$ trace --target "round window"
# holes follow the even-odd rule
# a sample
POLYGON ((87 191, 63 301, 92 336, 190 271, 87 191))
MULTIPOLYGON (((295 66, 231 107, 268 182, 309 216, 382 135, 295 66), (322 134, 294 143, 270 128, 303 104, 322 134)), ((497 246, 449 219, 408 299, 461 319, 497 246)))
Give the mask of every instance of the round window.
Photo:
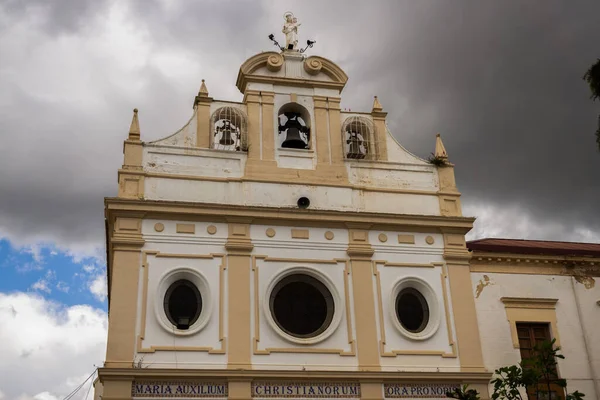
POLYGON ((334 300, 331 292, 324 284, 314 277, 304 274, 293 274, 285 277, 277 283, 271 292, 269 300, 269 308, 274 321, 281 330, 290 335, 297 338, 313 338, 324 332, 331 324, 335 312, 334 300))
POLYGON ((165 294, 164 299, 164 310, 166 315, 170 322, 180 330, 186 330, 198 320, 202 310, 202 297, 196 285, 188 280, 180 279, 170 285, 165 294))
POLYGON ((424 296, 417 290, 411 287, 408 287, 401 290, 396 297, 396 303, 395 307, 396 311, 396 315, 403 328, 412 333, 420 333, 426 328, 429 321, 429 306, 424 296))

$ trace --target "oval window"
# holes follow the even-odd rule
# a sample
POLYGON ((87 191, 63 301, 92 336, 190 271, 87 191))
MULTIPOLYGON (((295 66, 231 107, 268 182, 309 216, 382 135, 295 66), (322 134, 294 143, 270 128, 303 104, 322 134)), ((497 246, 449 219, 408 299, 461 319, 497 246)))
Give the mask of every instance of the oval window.
POLYGON ((186 330, 198 320, 202 310, 202 297, 197 287, 191 282, 187 280, 179 280, 170 285, 166 292, 164 300, 164 310, 170 322, 179 330, 186 330))
POLYGON ((422 294, 417 290, 413 288, 405 288, 400 291, 396 298, 396 315, 403 328, 412 333, 418 333, 423 331, 429 322, 429 308, 426 300, 422 294))
POLYGON ((327 287, 317 279, 305 274, 293 274, 284 278, 276 284, 270 295, 269 306, 273 319, 279 328, 289 335, 299 338, 313 338, 324 332, 331 324, 335 310, 333 296, 327 287))

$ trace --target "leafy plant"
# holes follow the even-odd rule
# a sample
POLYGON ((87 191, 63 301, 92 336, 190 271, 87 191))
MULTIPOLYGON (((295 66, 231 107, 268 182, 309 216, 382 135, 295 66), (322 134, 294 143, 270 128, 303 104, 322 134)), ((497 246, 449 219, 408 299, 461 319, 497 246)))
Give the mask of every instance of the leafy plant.
MULTIPOLYGON (((600 98, 600 57, 595 63, 591 65, 582 78, 588 83, 591 93, 591 99, 594 101, 600 98)), ((596 137, 596 141, 599 152, 600 150, 600 117, 599 115, 598 124, 598 128, 595 133, 596 137)))
POLYGON ((427 161, 431 164, 432 164, 439 167, 448 165, 447 159, 444 157, 437 156, 432 153, 430 157, 429 157, 427 161))
POLYGON ((498 368, 494 373, 496 377, 491 382, 493 389, 492 399, 495 400, 501 399, 514 400, 523 400, 520 389, 525 389, 529 386, 535 384, 536 378, 531 370, 525 369, 522 368, 521 364, 498 368))
POLYGON ((480 400, 479 393, 474 389, 468 389, 468 385, 466 384, 461 387, 457 387, 451 392, 446 392, 446 397, 461 400, 480 400))
POLYGON ((595 63, 591 65, 584 75, 583 78, 588 84, 591 92, 591 96, 592 100, 596 100, 596 99, 600 98, 600 57, 595 63))
MULTIPOLYGON (((567 381, 558 377, 557 368, 557 359, 564 359, 563 355, 559 353, 560 347, 555 346, 555 338, 551 341, 547 341, 535 346, 531 357, 516 365, 507 366, 497 369, 494 373, 494 377, 490 382, 493 386, 492 400, 525 400, 522 394, 534 390, 536 394, 536 399, 541 400, 540 395, 552 393, 552 385, 556 385, 566 390, 567 381)), ((457 388, 452 392, 447 392, 446 397, 462 400, 479 400, 479 393, 473 389, 469 390, 465 384, 462 388, 457 388)), ((566 394, 565 400, 583 400, 584 394, 578 391, 566 394)))

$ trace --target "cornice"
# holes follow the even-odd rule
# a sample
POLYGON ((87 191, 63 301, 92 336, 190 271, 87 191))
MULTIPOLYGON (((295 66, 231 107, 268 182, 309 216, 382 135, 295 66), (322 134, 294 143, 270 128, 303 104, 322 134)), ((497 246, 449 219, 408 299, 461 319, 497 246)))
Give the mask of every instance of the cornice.
POLYGON ((262 380, 266 379, 273 380, 279 379, 324 380, 349 380, 372 381, 376 383, 392 383, 402 381, 420 381, 451 382, 488 383, 492 376, 491 372, 414 372, 392 371, 315 371, 271 370, 189 369, 130 368, 104 368, 97 369, 101 381, 108 380, 163 379, 212 379, 237 380, 241 379, 248 380, 262 380))
POLYGON ((505 305, 505 307, 516 308, 526 308, 549 309, 554 309, 558 300, 553 298, 530 298, 508 297, 503 297, 500 299, 505 305))
POLYGON ((303 87, 318 88, 335 89, 341 92, 346 84, 337 82, 316 80, 293 78, 256 75, 250 74, 252 75, 244 75, 239 78, 238 87, 243 93, 249 82, 266 83, 279 85, 303 87))
POLYGON ((472 257, 471 264, 476 265, 516 265, 545 267, 552 268, 561 268, 567 266, 575 267, 576 266, 587 266, 596 267, 600 272, 600 258, 575 256, 549 255, 540 255, 522 254, 506 253, 502 254, 489 252, 479 252, 471 251, 472 257))
POLYGON ((457 233, 465 234, 471 229, 475 219, 470 217, 415 215, 399 214, 308 209, 263 207, 169 201, 114 198, 105 198, 105 210, 107 216, 132 212, 143 213, 145 218, 190 218, 199 217, 225 221, 229 218, 242 217, 253 223, 270 222, 276 220, 299 224, 323 223, 346 224, 350 223, 394 227, 394 229, 412 230, 422 228, 440 230, 450 230, 457 233))

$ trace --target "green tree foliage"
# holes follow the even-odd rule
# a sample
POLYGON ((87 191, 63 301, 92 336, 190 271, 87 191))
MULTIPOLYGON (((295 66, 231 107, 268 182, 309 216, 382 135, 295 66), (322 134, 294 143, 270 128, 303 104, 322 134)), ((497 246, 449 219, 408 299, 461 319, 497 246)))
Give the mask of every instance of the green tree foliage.
MULTIPOLYGON (((525 400, 524 395, 527 391, 536 393, 537 400, 548 398, 547 394, 552 392, 551 385, 556 385, 566 390, 567 383, 565 379, 559 378, 557 372, 557 359, 564 359, 563 355, 559 354, 560 348, 555 346, 555 339, 549 342, 545 342, 535 347, 531 357, 516 365, 507 366, 497 369, 491 382, 493 386, 492 400, 525 400)), ((445 394, 447 397, 462 400, 479 400, 479 393, 465 385, 445 394)), ((576 391, 566 395, 566 400, 583 400, 584 394, 576 391)))
MULTIPOLYGON (((588 83, 591 93, 591 99, 594 101, 600 98, 600 57, 595 63, 591 65, 582 78, 588 83)), ((599 152, 600 150, 600 117, 599 115, 598 124, 598 128, 596 131, 596 140, 599 152)))
POLYGON ((468 389, 468 385, 465 384, 461 387, 457 387, 454 391, 445 393, 447 397, 456 399, 461 400, 480 400, 479 394, 478 394, 477 390, 473 389, 468 389))
POLYGON ((594 64, 593 63, 582 78, 588 83, 591 93, 591 97, 594 101, 600 97, 600 57, 594 64))

